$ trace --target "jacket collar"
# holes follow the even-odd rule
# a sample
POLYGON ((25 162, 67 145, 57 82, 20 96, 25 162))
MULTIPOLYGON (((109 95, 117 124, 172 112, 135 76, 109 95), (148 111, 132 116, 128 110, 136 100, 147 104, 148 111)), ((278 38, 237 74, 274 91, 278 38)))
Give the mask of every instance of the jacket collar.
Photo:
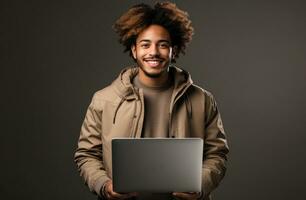
MULTIPOLYGON (((130 66, 132 67, 127 67, 122 70, 117 78, 113 81, 112 85, 114 86, 115 91, 119 97, 120 96, 123 99, 128 99, 126 100, 138 98, 138 94, 134 87, 133 88, 132 80, 138 73, 139 68, 136 66, 130 66)), ((181 93, 182 92, 186 91, 186 90, 193 82, 189 73, 186 71, 178 67, 171 65, 169 68, 169 73, 171 73, 174 77, 174 89, 173 93, 176 95, 181 93)))

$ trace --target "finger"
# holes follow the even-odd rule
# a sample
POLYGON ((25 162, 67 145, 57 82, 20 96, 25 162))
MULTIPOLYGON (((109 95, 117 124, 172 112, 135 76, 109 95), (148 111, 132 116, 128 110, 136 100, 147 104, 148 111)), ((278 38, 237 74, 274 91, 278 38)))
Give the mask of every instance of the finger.
POLYGON ((109 181, 109 182, 106 187, 106 191, 108 199, 124 199, 129 198, 133 195, 135 194, 133 193, 118 193, 114 191, 113 190, 113 186, 112 181, 109 181))
POLYGON ((136 193, 117 193, 113 191, 112 191, 110 195, 111 195, 112 198, 121 199, 125 199, 129 198, 133 196, 136 196, 136 193))
POLYGON ((125 195, 124 194, 120 194, 115 192, 111 192, 110 195, 112 198, 119 199, 125 199, 125 195))
POLYGON ((107 195, 108 193, 108 198, 111 199, 120 199, 120 194, 115 192, 112 190, 108 191, 107 195))
POLYGON ((118 198, 114 196, 113 195, 111 192, 107 192, 107 196, 106 194, 107 198, 107 199, 112 200, 118 200, 118 198))
POLYGON ((110 196, 106 199, 111 200, 121 200, 119 198, 115 198, 115 197, 110 196))
POLYGON ((111 196, 110 192, 109 194, 108 192, 107 195, 106 195, 108 200, 120 200, 118 198, 111 196))
POLYGON ((200 193, 196 192, 175 192, 171 194, 174 194, 172 195, 181 199, 189 200, 196 199, 200 197, 200 193))
POLYGON ((191 197, 187 194, 179 192, 174 192, 173 195, 174 196, 180 199, 189 200, 190 198, 191 197))

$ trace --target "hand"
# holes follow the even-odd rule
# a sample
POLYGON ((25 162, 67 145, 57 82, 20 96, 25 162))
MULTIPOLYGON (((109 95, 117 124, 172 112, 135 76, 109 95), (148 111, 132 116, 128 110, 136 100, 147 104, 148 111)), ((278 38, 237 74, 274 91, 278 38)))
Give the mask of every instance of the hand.
POLYGON ((107 199, 111 200, 116 199, 116 200, 119 199, 125 199, 133 197, 133 196, 137 196, 139 194, 135 192, 131 193, 117 193, 113 191, 113 185, 111 180, 109 180, 106 182, 105 189, 105 195, 107 199))
POLYGON ((199 192, 173 192, 172 195, 177 198, 183 200, 196 200, 200 198, 201 197, 201 193, 199 192))

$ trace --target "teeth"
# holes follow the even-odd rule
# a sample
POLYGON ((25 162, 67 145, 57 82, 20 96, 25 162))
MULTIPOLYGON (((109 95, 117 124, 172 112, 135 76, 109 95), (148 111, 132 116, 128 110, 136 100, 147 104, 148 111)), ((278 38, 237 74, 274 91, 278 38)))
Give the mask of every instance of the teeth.
POLYGON ((155 66, 159 65, 159 61, 145 61, 151 66, 155 66))

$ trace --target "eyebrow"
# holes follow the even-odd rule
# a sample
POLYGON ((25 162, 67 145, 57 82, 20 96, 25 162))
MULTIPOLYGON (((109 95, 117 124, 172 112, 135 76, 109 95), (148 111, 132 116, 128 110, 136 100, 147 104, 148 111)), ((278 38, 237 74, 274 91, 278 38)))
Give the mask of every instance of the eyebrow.
MULTIPOLYGON (((158 43, 165 42, 169 44, 171 44, 170 41, 166 40, 158 40, 158 43)), ((151 40, 145 39, 141 40, 137 43, 146 42, 151 42, 151 40)))

